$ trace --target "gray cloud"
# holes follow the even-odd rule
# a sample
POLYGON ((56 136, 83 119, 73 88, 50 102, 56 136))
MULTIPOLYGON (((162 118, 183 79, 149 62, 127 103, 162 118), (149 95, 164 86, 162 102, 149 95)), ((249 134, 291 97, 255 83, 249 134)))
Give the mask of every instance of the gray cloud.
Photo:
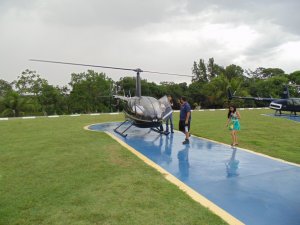
MULTIPOLYGON (((260 66, 273 66, 280 67, 289 72, 299 69, 295 59, 299 52, 297 48, 284 51, 285 47, 292 43, 300 48, 300 41, 298 25, 300 21, 300 17, 297 12, 300 3, 296 0, 281 1, 277 0, 254 1, 220 0, 203 1, 189 0, 142 1, 136 0, 116 1, 80 0, 76 1, 66 0, 54 0, 50 1, 34 0, 23 1, 9 0, 0 2, 0 60, 2 64, 0 70, 0 77, 12 81, 26 68, 36 70, 52 83, 59 84, 66 84, 69 80, 68 75, 72 72, 83 72, 86 68, 31 63, 28 58, 37 58, 53 60, 62 60, 93 64, 128 67, 140 67, 144 69, 186 74, 191 73, 192 61, 214 57, 217 64, 224 65, 236 63, 245 68, 249 67, 253 69, 260 66)), ((172 78, 164 76, 151 76, 144 74, 144 78, 158 82, 163 80, 183 82, 188 80, 181 78, 172 78)), ((107 74, 115 80, 122 76, 131 75, 120 71, 105 70, 107 74)))
POLYGON ((300 32, 298 28, 300 21, 299 9, 300 7, 300 1, 294 0, 288 0, 284 1, 278 0, 257 0, 249 1, 229 0, 225 1, 221 0, 208 0, 204 1, 190 0, 186 0, 186 6, 187 12, 194 14, 205 12, 209 10, 215 12, 214 16, 210 18, 211 22, 224 23, 231 23, 235 24, 239 23, 255 24, 260 21, 269 21, 280 26, 288 32, 294 33, 300 36, 300 32))
POLYGON ((40 20, 47 24, 52 24, 58 26, 92 27, 99 27, 103 26, 114 27, 118 29, 131 29, 135 27, 149 23, 161 22, 166 17, 175 10, 173 6, 177 2, 173 0, 158 1, 160 0, 147 1, 131 0, 122 1, 116 0, 104 1, 106 0, 91 0, 87 1, 81 0, 74 1, 70 0, 59 1, 59 0, 46 1, 32 0, 27 2, 14 0, 12 1, 4 1, 0 6, 4 14, 11 10, 16 11, 16 13, 20 15, 25 13, 30 15, 33 11, 37 15, 40 20))

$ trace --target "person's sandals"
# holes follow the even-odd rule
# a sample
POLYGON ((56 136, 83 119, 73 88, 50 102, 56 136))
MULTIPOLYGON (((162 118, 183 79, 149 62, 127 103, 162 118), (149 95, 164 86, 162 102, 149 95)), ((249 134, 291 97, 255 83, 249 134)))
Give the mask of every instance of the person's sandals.
POLYGON ((181 143, 184 144, 189 144, 189 142, 190 144, 189 139, 184 139, 186 140, 181 143))

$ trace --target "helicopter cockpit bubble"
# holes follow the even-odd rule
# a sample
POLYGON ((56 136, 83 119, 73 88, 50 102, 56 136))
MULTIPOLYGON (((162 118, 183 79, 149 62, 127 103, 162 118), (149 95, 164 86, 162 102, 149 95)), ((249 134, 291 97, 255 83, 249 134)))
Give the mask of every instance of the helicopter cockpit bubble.
POLYGON ((140 99, 140 103, 144 106, 145 110, 145 116, 151 118, 161 119, 161 117, 162 111, 158 101, 155 98, 151 97, 143 97, 140 99))
POLYGON ((162 114, 162 109, 159 103, 155 98, 147 96, 143 96, 139 97, 135 97, 128 99, 128 108, 127 113, 128 113, 134 116, 138 116, 140 118, 144 120, 151 120, 156 119, 161 120, 162 114))

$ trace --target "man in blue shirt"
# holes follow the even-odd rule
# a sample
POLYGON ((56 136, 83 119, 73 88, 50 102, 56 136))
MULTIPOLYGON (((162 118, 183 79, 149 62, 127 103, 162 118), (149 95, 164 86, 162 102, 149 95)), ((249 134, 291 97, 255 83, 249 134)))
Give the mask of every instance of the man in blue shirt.
POLYGON ((189 130, 190 130, 191 114, 191 108, 185 97, 181 97, 180 100, 181 105, 180 110, 180 111, 179 130, 185 133, 186 139, 185 137, 185 141, 183 141, 183 144, 189 144, 189 139, 190 135, 189 130))

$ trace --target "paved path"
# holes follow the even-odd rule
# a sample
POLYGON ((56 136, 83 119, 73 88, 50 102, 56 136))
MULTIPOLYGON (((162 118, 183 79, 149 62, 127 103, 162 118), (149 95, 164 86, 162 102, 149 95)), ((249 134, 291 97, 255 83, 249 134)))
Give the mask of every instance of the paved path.
POLYGON ((113 132, 113 128, 119 123, 108 123, 104 124, 92 125, 88 129, 109 132, 141 153, 173 175, 190 187, 239 220, 246 224, 253 225, 300 225, 300 168, 299 166, 276 160, 256 154, 237 148, 232 148, 229 146, 192 136, 190 145, 185 146, 181 143, 184 138, 182 133, 176 132, 167 136, 156 133, 147 129, 142 129, 134 127, 130 128, 128 135, 125 139, 113 132))

